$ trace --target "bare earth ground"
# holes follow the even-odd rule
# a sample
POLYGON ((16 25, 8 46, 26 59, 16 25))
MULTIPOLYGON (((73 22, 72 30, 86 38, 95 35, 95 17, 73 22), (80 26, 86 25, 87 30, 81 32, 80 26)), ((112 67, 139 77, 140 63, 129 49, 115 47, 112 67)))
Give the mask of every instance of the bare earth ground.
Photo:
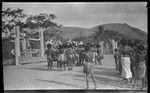
MULTIPOLYGON (((4 84, 4 90, 28 90, 33 89, 37 90, 42 89, 85 89, 86 87, 85 76, 82 71, 83 67, 81 66, 77 67, 77 66, 71 71, 65 70, 67 71, 57 71, 57 70, 54 63, 54 67, 52 71, 48 71, 46 62, 41 62, 42 63, 23 64, 25 65, 15 66, 3 66, 4 84)), ((122 79, 115 70, 115 65, 114 60, 112 55, 105 55, 103 60, 102 61, 102 65, 97 65, 95 71, 96 80, 98 88, 96 89, 107 89, 128 90, 132 90, 131 86, 123 83, 121 81, 122 79)), ((94 85, 91 79, 90 85, 90 89, 94 89, 94 85)))

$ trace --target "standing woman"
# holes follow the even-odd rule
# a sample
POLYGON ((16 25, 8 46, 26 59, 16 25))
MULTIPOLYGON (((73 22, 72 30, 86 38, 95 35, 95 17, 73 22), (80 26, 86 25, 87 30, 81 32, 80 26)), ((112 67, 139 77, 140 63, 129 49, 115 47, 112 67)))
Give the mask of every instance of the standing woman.
POLYGON ((130 68, 131 61, 130 60, 130 55, 129 57, 130 53, 130 49, 132 49, 127 45, 126 44, 122 52, 122 59, 121 57, 122 65, 122 72, 123 82, 124 80, 126 84, 127 83, 131 82, 132 74, 130 68))
POLYGON ((86 75, 86 79, 87 89, 89 88, 89 77, 91 76, 92 79, 96 90, 97 86, 95 81, 94 72, 95 66, 95 62, 93 62, 93 54, 90 47, 88 46, 85 47, 86 56, 83 67, 83 71, 86 75))

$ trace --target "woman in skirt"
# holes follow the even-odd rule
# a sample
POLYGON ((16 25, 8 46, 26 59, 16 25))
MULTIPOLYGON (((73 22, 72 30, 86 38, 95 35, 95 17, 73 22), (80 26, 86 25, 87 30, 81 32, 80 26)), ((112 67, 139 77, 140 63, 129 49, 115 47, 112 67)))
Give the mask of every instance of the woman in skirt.
POLYGON ((131 82, 132 74, 130 69, 130 65, 131 63, 129 53, 130 55, 130 47, 129 49, 128 45, 126 45, 123 50, 123 54, 121 60, 122 64, 121 62, 122 66, 122 72, 123 82, 124 80, 126 84, 127 83, 131 82))

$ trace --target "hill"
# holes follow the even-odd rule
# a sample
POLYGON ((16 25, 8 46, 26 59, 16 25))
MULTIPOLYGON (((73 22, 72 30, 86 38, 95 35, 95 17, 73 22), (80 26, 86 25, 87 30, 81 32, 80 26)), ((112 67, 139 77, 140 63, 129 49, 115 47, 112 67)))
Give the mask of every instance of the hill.
POLYGON ((89 36, 94 32, 90 30, 91 29, 77 27, 62 27, 62 31, 63 31, 61 34, 61 36, 65 39, 72 37, 71 38, 73 39, 79 37, 85 36, 89 36))
MULTIPOLYGON (((99 25, 99 26, 103 26, 104 27, 104 31, 108 30, 112 31, 116 31, 120 33, 125 35, 126 36, 130 38, 138 38, 143 40, 147 40, 147 33, 137 28, 129 26, 130 25, 123 23, 125 24, 119 23, 111 23, 107 24, 99 25)), ((95 27, 89 28, 72 27, 62 27, 62 31, 63 31, 61 34, 61 36, 65 39, 71 37, 73 39, 79 37, 85 36, 89 36, 93 34, 97 29, 98 31, 98 26, 96 26, 95 27)))
MULTIPOLYGON (((138 38, 144 40, 142 39, 147 39, 147 33, 137 28, 129 26, 128 24, 115 23, 111 23, 109 24, 103 24, 102 26, 104 27, 104 31, 108 30, 112 31, 116 31, 120 33, 125 35, 126 36, 130 38, 138 38)), ((91 29, 95 30, 98 30, 98 26, 94 27, 91 29)))

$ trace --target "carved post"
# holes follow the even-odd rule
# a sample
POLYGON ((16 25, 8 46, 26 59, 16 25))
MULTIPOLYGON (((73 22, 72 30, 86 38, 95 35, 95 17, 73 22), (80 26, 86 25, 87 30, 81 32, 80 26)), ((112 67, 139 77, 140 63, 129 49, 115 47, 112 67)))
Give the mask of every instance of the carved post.
POLYGON ((15 57, 16 65, 19 65, 19 61, 20 53, 20 31, 18 30, 20 30, 18 26, 16 27, 14 27, 14 31, 16 32, 15 45, 15 57))

